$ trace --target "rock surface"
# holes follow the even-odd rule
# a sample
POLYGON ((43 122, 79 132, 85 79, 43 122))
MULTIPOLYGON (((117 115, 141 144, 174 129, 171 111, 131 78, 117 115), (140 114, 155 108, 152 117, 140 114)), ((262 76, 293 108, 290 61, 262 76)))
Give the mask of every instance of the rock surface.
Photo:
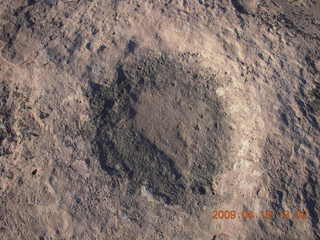
POLYGON ((320 190, 319 186, 320 130, 320 2, 312 0, 247 0, 200 0, 196 1, 176 0, 27 0, 0 0, 0 238, 7 240, 18 239, 61 240, 78 239, 233 240, 277 239, 281 240, 320 239, 320 190))

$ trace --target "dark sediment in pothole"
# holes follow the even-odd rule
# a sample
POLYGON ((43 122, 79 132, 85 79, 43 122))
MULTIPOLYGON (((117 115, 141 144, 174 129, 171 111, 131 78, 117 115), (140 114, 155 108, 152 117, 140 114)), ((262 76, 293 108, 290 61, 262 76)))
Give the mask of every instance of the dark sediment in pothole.
POLYGON ((222 165, 222 151, 218 147, 226 141, 226 133, 223 122, 223 113, 214 95, 214 77, 209 74, 202 74, 162 54, 162 57, 146 58, 136 58, 133 63, 119 63, 116 68, 116 78, 109 87, 91 81, 87 94, 92 112, 92 123, 96 129, 96 134, 92 143, 92 147, 100 162, 102 169, 113 178, 128 180, 127 196, 134 196, 139 193, 142 186, 157 199, 169 205, 179 205, 192 213, 194 207, 202 207, 211 203, 215 197, 210 186, 214 176, 219 170, 222 165), (185 126, 182 132, 181 125, 185 126), (183 158, 189 158, 188 162, 183 158))

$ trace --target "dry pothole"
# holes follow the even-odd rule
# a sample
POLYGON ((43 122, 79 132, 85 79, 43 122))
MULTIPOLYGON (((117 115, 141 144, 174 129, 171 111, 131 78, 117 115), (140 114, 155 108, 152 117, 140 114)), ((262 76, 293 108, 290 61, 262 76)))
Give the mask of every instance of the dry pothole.
POLYGON ((87 93, 92 111, 92 123, 96 128, 96 134, 92 144, 93 150, 98 157, 102 168, 107 174, 119 179, 127 178, 129 183, 127 194, 133 196, 139 193, 142 186, 157 199, 171 205, 179 205, 191 212, 194 207, 200 207, 212 203, 214 194, 211 189, 212 180, 223 164, 222 160, 225 153, 220 146, 225 146, 227 137, 222 108, 214 95, 215 81, 213 74, 196 71, 194 67, 187 67, 172 57, 163 55, 159 57, 136 57, 134 61, 119 63, 116 70, 116 78, 110 86, 104 86, 97 83, 91 82, 87 93))

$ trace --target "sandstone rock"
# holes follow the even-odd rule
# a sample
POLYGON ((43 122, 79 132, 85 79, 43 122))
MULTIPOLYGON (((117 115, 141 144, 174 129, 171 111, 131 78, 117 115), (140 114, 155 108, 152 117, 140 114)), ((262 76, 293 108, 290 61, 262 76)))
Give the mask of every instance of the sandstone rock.
POLYGON ((84 239, 225 240, 229 239, 254 240, 258 239, 305 240, 319 239, 319 165, 320 64, 319 60, 320 32, 319 26, 320 6, 317 1, 307 1, 305 5, 290 1, 226 0, 177 1, 60 0, 0 0, 0 238, 5 240, 18 239, 84 239))

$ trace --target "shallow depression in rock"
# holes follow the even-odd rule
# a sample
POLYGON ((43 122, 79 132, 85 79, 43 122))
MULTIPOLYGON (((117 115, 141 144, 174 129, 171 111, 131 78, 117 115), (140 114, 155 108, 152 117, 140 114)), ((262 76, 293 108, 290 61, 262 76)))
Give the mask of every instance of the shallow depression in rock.
POLYGON ((216 173, 222 165, 222 152, 220 148, 221 144, 225 143, 226 135, 222 108, 214 95, 215 81, 213 75, 182 64, 172 57, 162 55, 154 58, 140 56, 133 60, 119 63, 115 70, 116 76, 110 87, 97 83, 91 82, 88 93, 92 114, 92 123, 96 128, 96 134, 92 144, 93 149, 99 160, 102 168, 107 174, 119 179, 129 178, 127 194, 133 196, 139 193, 142 186, 158 200, 171 205, 180 205, 186 208, 191 205, 202 206, 213 201, 213 193, 211 189, 211 183, 216 173), (186 197, 190 191, 192 197, 186 197))

